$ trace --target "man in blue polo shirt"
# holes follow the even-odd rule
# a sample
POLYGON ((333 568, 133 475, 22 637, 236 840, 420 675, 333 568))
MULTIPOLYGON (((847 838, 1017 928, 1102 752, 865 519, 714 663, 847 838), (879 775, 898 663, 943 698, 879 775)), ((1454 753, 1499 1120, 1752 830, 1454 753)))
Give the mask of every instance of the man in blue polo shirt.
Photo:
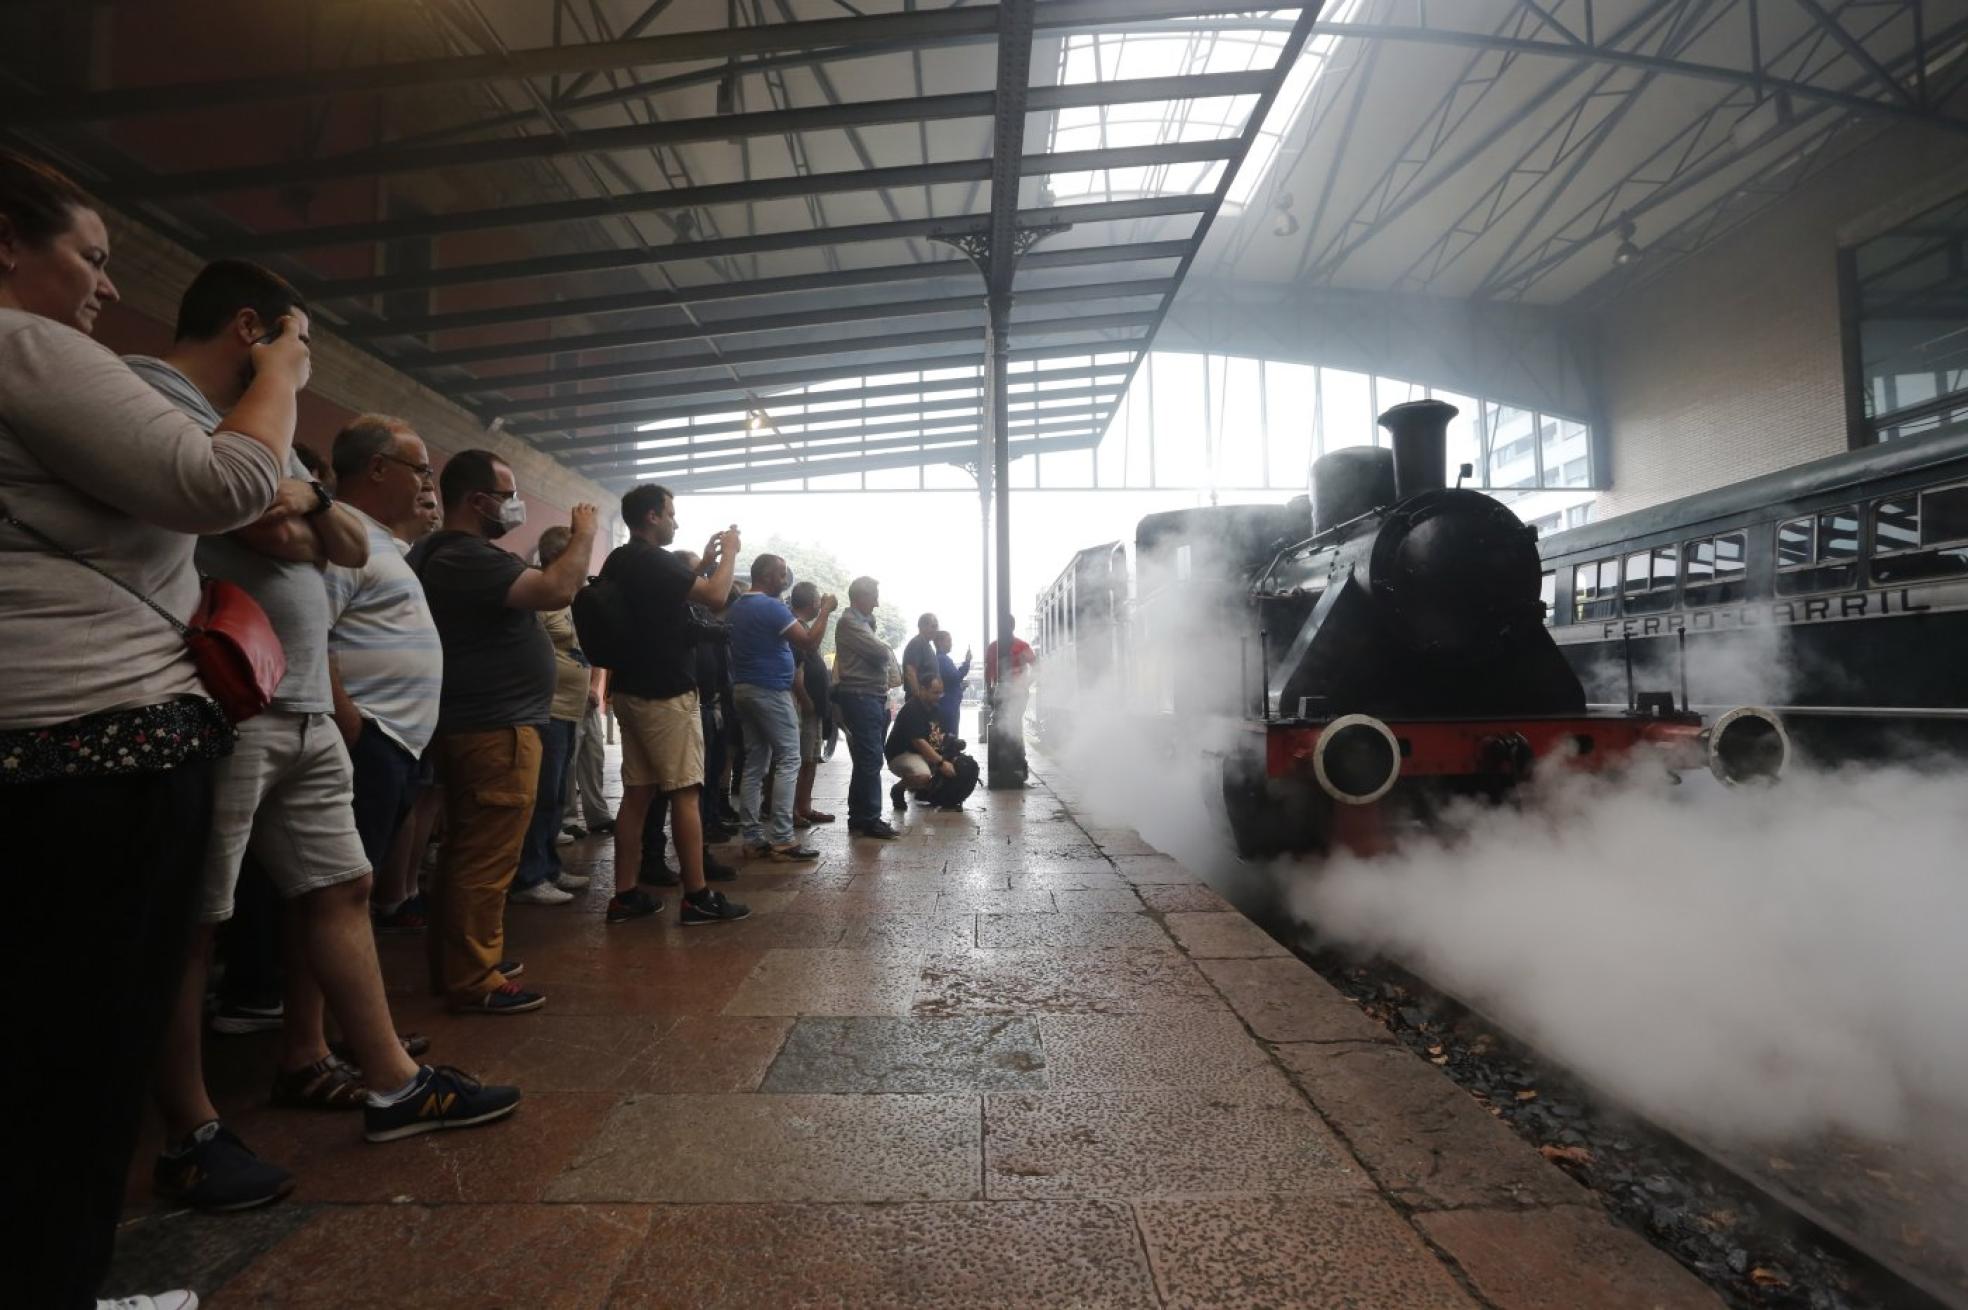
POLYGON ((818 615, 810 624, 801 622, 780 598, 793 579, 782 557, 761 553, 751 564, 751 590, 728 608, 736 704, 747 744, 741 796, 742 838, 746 855, 784 862, 815 860, 820 852, 795 842, 792 815, 800 759, 799 714, 792 688, 796 654, 817 650, 837 601, 830 595, 821 598, 818 615), (775 778, 769 814, 761 815, 764 778, 769 764, 775 778))

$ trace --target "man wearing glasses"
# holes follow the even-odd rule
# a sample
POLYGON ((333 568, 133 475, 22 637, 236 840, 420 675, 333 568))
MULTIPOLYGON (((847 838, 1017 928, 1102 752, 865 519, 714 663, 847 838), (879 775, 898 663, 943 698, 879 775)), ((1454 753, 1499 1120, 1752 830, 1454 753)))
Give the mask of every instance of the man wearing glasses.
MULTIPOLYGON (((426 444, 404 420, 368 414, 353 420, 336 438, 331 458, 341 490, 340 503, 358 515, 370 541, 368 561, 360 570, 332 566, 324 572, 331 616, 329 667, 335 719, 350 752, 354 772, 353 810, 358 833, 373 870, 388 869, 393 836, 409 807, 421 760, 435 733, 444 653, 422 586, 393 541, 391 527, 414 515, 419 497, 435 488, 426 444)), ((373 908, 386 917, 399 906, 377 902, 373 908)))

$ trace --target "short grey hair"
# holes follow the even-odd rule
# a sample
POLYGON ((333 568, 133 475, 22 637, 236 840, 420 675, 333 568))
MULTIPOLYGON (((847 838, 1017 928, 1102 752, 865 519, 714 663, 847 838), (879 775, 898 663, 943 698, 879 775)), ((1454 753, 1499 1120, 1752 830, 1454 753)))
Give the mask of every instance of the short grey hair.
POLYGON ((848 591, 850 602, 856 602, 866 597, 878 588, 878 582, 875 578, 865 575, 856 578, 850 583, 848 591))
POLYGON ((567 526, 555 525, 547 528, 542 532, 538 540, 537 549, 540 562, 542 566, 551 564, 567 550, 571 540, 571 531, 567 526))
POLYGON ((790 608, 797 610, 818 605, 819 593, 817 585, 811 581, 801 581, 792 586, 787 602, 790 608))
POLYGON ((390 454, 400 433, 415 431, 401 418, 379 414, 364 414, 350 421, 338 434, 333 445, 331 462, 338 479, 347 479, 364 473, 377 457, 390 454))

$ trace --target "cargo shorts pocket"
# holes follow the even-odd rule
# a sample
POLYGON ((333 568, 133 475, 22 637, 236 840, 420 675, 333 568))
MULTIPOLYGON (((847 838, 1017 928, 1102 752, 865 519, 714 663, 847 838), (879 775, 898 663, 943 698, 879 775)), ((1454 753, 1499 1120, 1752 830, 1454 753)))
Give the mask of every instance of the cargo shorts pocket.
POLYGON ((478 805, 489 808, 520 808, 532 805, 534 798, 531 794, 498 788, 483 787, 474 789, 473 793, 474 799, 478 805))

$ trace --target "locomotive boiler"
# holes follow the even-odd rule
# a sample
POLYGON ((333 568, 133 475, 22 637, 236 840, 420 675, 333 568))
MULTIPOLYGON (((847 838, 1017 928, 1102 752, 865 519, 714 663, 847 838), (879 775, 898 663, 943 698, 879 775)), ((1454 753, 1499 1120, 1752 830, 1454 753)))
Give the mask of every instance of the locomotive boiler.
POLYGON ((1247 557, 1241 601, 1245 635, 1236 715, 1221 757, 1221 797, 1232 832, 1245 855, 1345 846, 1373 850, 1406 823, 1428 820, 1452 796, 1500 797, 1548 759, 1597 770, 1647 747, 1659 749, 1670 768, 1706 766, 1726 782, 1775 777, 1788 759, 1788 738, 1774 713, 1747 706, 1706 722, 1667 692, 1629 690, 1625 710, 1589 712, 1583 687, 1545 626, 1536 532, 1488 494, 1446 485, 1446 432, 1455 407, 1426 399, 1396 406, 1380 417, 1391 446, 1334 451, 1315 463, 1308 536, 1247 557))

